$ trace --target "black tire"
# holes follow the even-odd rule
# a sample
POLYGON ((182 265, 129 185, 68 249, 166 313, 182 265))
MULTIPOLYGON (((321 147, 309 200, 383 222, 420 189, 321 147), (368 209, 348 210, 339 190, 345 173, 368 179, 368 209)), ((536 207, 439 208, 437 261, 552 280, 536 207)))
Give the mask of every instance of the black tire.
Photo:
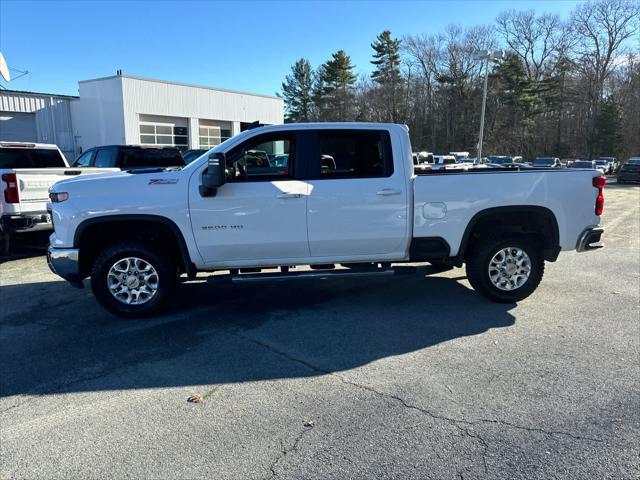
POLYGON ((122 317, 143 317, 159 311, 174 290, 177 279, 177 268, 175 260, 152 245, 144 242, 136 241, 129 241, 108 246, 98 255, 94 262, 91 274, 91 284, 94 295, 102 306, 112 313, 122 317), (117 299, 111 292, 108 285, 108 272, 119 259, 134 257, 142 259, 154 268, 157 273, 157 288, 154 295, 144 303, 138 304, 127 304, 117 299))
POLYGON ((467 279, 476 291, 492 301, 500 303, 512 303, 522 300, 530 295, 538 286, 544 274, 544 260, 540 250, 527 237, 517 237, 505 238, 488 237, 480 238, 472 250, 466 264, 467 279), (519 287, 512 290, 503 290, 494 285, 489 275, 489 268, 492 258, 501 250, 509 247, 514 247, 522 250, 529 256, 531 269, 527 280, 519 287))
POLYGON ((8 254, 10 249, 10 234, 8 233, 0 232, 0 255, 4 255, 3 256, 8 254))

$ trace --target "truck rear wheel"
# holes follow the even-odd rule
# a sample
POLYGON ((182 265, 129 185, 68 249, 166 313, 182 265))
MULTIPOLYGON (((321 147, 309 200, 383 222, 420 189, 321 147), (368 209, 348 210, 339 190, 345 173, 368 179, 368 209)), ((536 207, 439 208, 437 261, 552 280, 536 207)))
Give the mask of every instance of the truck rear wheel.
POLYGON ((525 237, 516 237, 505 239, 486 237, 485 240, 481 238, 471 253, 466 265, 467 277, 473 288, 478 292, 493 301, 501 303, 512 303, 522 300, 534 292, 541 280, 544 272, 544 260, 539 249, 535 247, 531 241, 525 237))
POLYGON ((144 242, 131 241, 115 244, 108 247, 99 254, 94 263, 91 275, 91 283, 94 294, 101 305, 114 314, 124 317, 138 317, 148 315, 159 310, 173 291, 177 278, 177 268, 175 262, 153 246, 144 242))

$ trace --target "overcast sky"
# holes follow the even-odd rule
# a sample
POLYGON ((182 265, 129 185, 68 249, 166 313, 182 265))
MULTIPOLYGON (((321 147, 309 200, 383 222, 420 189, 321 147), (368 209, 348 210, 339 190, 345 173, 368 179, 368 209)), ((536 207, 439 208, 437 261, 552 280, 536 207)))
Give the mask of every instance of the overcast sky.
POLYGON ((352 57, 357 73, 370 72, 371 44, 377 34, 388 28, 397 37, 409 34, 441 32, 450 22, 469 26, 491 23, 500 12, 511 8, 559 13, 565 19, 578 2, 567 0, 411 2, 360 1, 348 2, 272 2, 268 1, 206 2, 141 1, 75 2, 1 0, 0 5, 0 49, 16 77, 20 70, 30 70, 30 74, 2 86, 13 89, 77 95, 77 81, 112 75, 120 68, 127 74, 274 95, 294 61, 305 56, 315 66, 325 61, 334 50, 343 49, 352 57))

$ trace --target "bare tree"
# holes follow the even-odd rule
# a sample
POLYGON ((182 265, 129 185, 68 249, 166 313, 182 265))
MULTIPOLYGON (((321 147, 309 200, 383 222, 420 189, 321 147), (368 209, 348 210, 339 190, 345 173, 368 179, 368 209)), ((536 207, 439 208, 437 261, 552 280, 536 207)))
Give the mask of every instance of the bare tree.
POLYGON ((588 100, 586 146, 590 159, 593 155, 596 120, 599 114, 603 99, 605 83, 612 73, 618 60, 625 52, 625 42, 638 32, 640 28, 640 3, 634 0, 601 0, 596 2, 587 2, 577 7, 573 12, 571 22, 573 31, 577 38, 576 48, 582 72, 587 82, 588 100))
POLYGON ((553 56, 564 46, 565 48, 568 40, 567 30, 558 15, 544 14, 537 16, 533 10, 525 11, 510 10, 499 15, 496 21, 498 31, 509 50, 513 51, 523 62, 530 79, 540 80, 548 71, 548 65, 553 56))

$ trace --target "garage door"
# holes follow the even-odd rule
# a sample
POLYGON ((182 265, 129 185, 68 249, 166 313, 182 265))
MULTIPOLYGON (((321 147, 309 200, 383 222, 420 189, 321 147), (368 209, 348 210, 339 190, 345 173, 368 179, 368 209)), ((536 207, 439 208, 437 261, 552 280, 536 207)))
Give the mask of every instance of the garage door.
POLYGON ((0 141, 14 141, 37 142, 37 134, 35 113, 0 112, 0 141))

